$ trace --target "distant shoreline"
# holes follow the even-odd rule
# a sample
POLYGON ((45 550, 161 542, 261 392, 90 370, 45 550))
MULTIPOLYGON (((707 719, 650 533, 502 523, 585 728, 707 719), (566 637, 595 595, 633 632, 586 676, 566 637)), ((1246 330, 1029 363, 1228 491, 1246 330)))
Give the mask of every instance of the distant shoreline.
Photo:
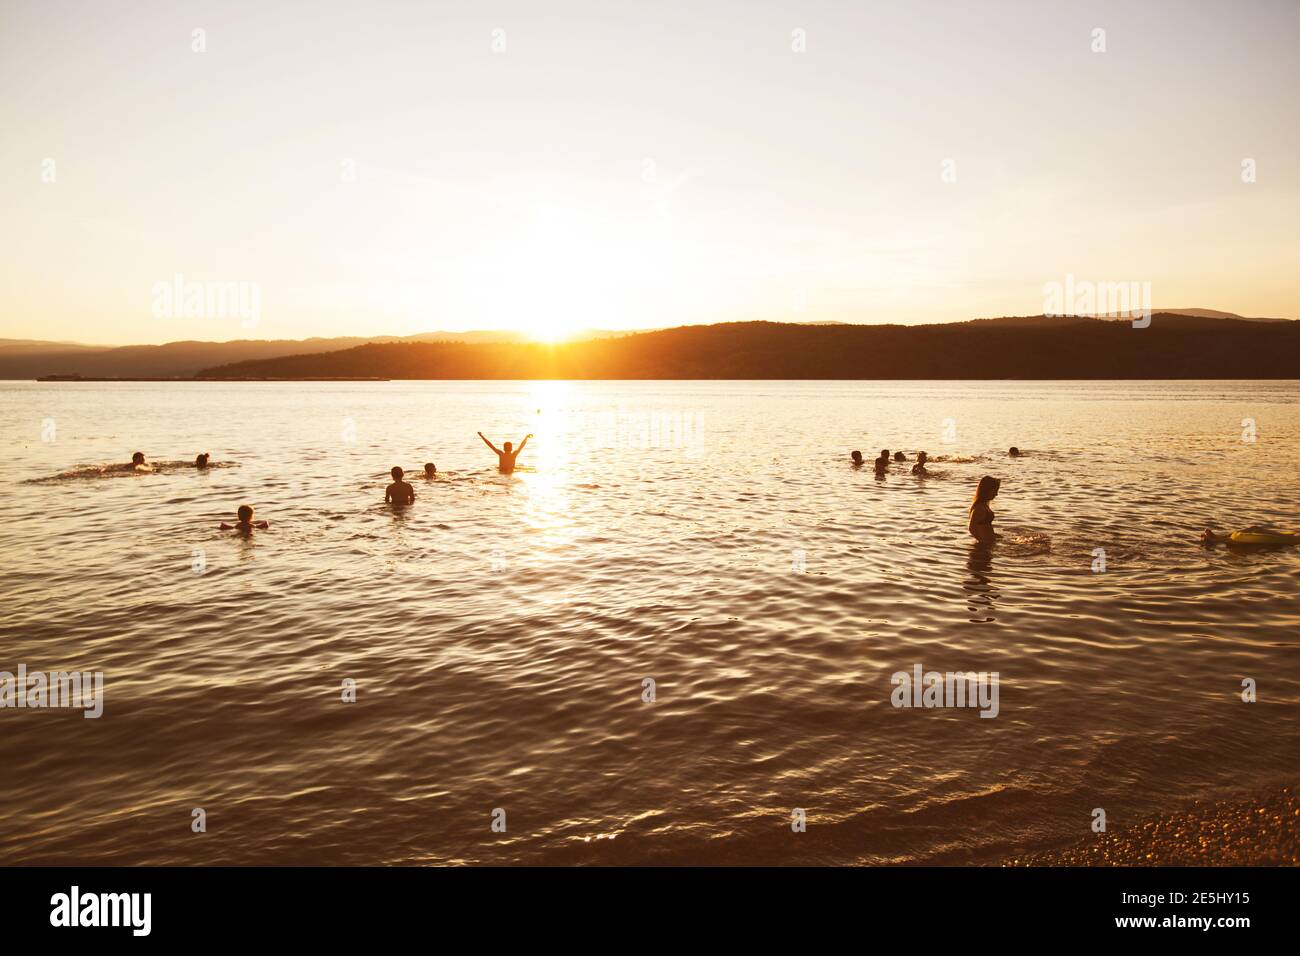
POLYGON ((241 382, 292 381, 315 382, 339 381, 348 382, 385 382, 391 380, 386 378, 358 376, 354 377, 274 378, 245 377, 224 379, 189 377, 93 377, 74 375, 51 375, 34 378, 0 379, 11 381, 33 381, 45 383, 55 382, 69 383, 146 382, 241 382))
POLYGON ((33 343, 0 344, 0 378, 48 381, 289 381, 494 380, 692 381, 1005 380, 1287 380, 1300 378, 1300 321, 1261 321, 1156 312, 1145 326, 1129 321, 1040 315, 932 325, 815 325, 760 321, 668 328, 613 337, 546 343, 528 341, 362 340, 252 340, 224 343, 187 342, 105 349, 54 347, 33 343))

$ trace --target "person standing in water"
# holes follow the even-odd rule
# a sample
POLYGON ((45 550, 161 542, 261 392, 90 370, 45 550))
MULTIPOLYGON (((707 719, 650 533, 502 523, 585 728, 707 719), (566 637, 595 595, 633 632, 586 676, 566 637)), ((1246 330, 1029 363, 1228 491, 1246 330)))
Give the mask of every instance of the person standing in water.
POLYGON ((517 456, 524 448, 527 442, 533 435, 529 434, 521 441, 518 447, 513 449, 512 443, 507 441, 502 449, 497 448, 479 431, 478 435, 490 449, 498 455, 498 463, 499 471, 503 474, 511 474, 514 469, 517 456))
POLYGON ((401 506, 413 504, 415 497, 414 489, 408 482, 404 481, 404 472, 402 468, 394 465, 390 473, 394 481, 387 486, 385 494, 385 503, 401 506))
POLYGON ((860 450, 853 450, 851 453, 851 459, 854 467, 859 468, 863 465, 863 456, 860 450))
POLYGON ((928 460, 928 454, 924 451, 920 451, 917 456, 917 460, 912 469, 912 474, 922 477, 927 477, 929 474, 925 466, 928 460))
POLYGON ((989 504, 998 494, 1000 487, 1000 479, 985 475, 980 480, 969 513, 968 531, 981 543, 992 543, 997 536, 993 529, 994 514, 989 504))

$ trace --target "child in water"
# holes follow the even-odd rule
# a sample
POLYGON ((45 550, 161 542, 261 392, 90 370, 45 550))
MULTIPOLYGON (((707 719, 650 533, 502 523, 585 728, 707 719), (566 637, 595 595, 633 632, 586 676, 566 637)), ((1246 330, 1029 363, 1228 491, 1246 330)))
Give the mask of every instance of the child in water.
POLYGON ((853 450, 851 453, 851 459, 854 467, 857 468, 861 467, 863 463, 863 456, 860 450, 853 450))
POLYGON ((201 470, 208 468, 210 455, 207 453, 201 453, 196 456, 195 463, 196 469, 201 470))
POLYGON ((929 474, 925 466, 928 459, 928 454, 924 451, 919 451, 917 457, 916 463, 912 466, 912 474, 922 477, 927 477, 929 474))
POLYGON ((435 478, 437 473, 435 463, 427 462, 423 465, 424 476, 426 480, 431 480, 435 478))
POLYGON ((394 482, 387 487, 385 495, 385 502, 401 506, 411 505, 415 499, 415 492, 411 485, 403 480, 404 471, 401 467, 395 466, 390 470, 394 482))
POLYGON ((145 456, 142 452, 138 452, 133 453, 131 464, 128 469, 140 472, 150 472, 154 469, 146 463, 145 456))
POLYGON ((237 510, 237 522, 233 525, 222 522, 220 526, 220 530, 236 530, 247 533, 256 528, 265 530, 269 527, 269 523, 265 521, 254 521, 254 508, 248 505, 241 505, 237 510))
POLYGON ((890 463, 890 452, 886 449, 882 449, 879 456, 874 462, 875 471, 879 474, 885 473, 890 463))
POLYGON ((991 543, 997 536, 993 529, 994 514, 989 504, 998 494, 1000 487, 1000 479, 985 475, 980 480, 969 513, 968 531, 981 543, 991 543))

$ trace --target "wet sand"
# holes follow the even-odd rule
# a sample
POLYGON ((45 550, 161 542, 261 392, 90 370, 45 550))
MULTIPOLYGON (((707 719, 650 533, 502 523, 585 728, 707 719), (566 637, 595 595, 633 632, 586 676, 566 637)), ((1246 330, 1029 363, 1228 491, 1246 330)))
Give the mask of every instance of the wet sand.
POLYGON ((1286 787, 1245 800, 1198 802, 1181 811, 1149 818, 1131 828, 1096 835, 1069 848, 1010 858, 1003 865, 1012 866, 1300 866, 1300 798, 1295 787, 1286 787))

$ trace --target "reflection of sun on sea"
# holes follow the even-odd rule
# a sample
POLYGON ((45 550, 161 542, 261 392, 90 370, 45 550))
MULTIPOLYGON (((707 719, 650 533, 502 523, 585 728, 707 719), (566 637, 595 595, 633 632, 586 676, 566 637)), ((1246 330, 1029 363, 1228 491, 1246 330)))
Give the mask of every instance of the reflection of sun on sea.
POLYGON ((563 550, 572 543, 574 536, 569 491, 569 447, 570 436, 568 407, 574 387, 573 383, 565 381, 539 381, 530 383, 523 397, 525 420, 533 423, 526 430, 535 434, 524 453, 532 459, 526 463, 530 469, 520 475, 527 484, 528 499, 524 518, 534 533, 529 538, 544 560, 559 560, 563 550))

